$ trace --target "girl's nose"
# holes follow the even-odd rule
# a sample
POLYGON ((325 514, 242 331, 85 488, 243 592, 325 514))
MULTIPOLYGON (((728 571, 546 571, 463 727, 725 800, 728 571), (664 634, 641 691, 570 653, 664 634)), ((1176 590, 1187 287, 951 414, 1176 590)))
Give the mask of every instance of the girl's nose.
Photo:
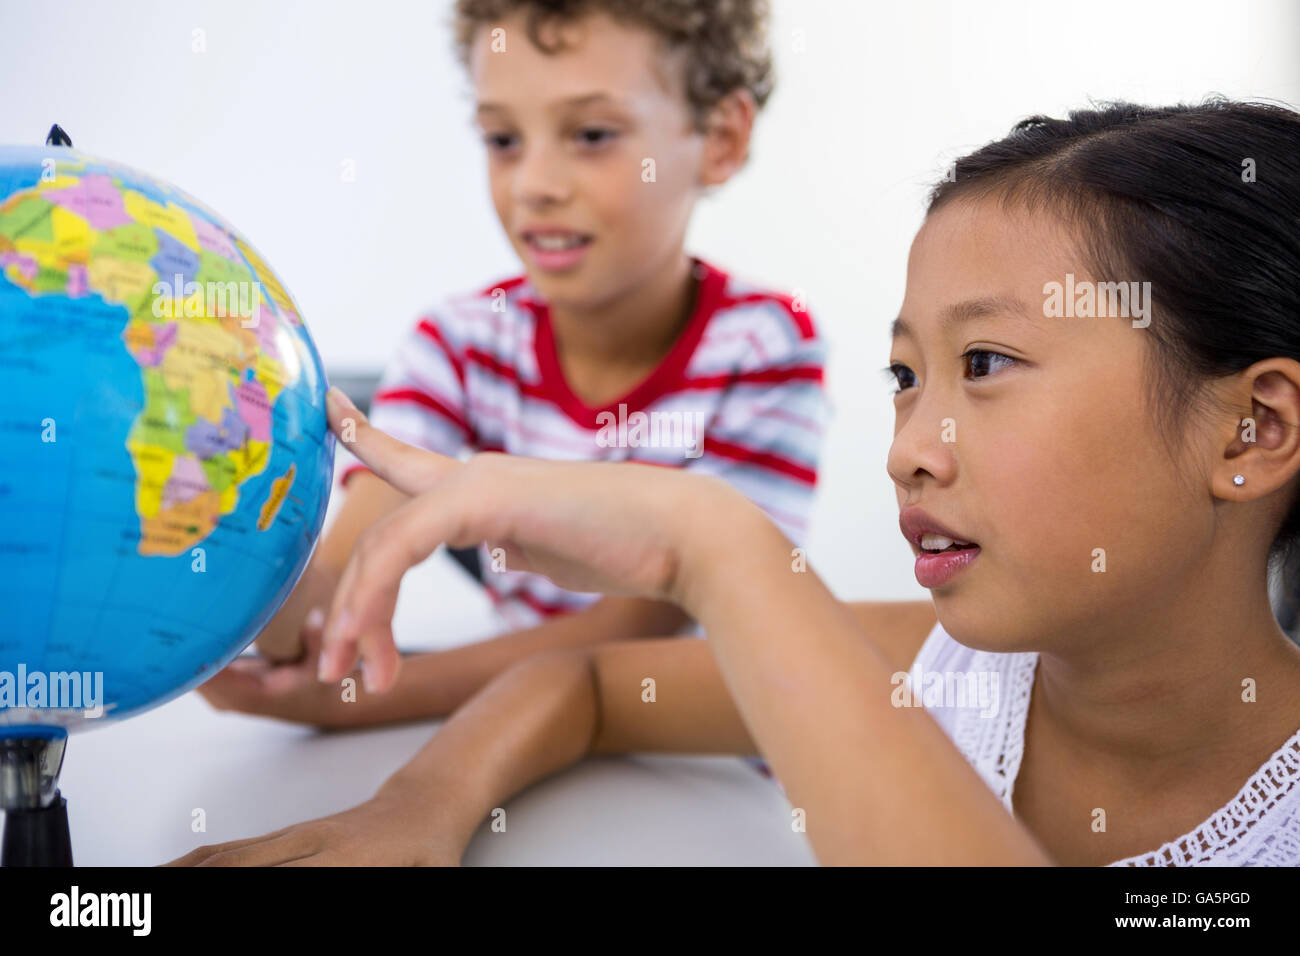
POLYGON ((957 420, 950 415, 943 415, 922 407, 917 407, 910 410, 907 418, 897 430, 889 451, 886 464, 887 473, 899 489, 910 489, 927 474, 941 485, 951 482, 955 476, 956 467, 957 420))

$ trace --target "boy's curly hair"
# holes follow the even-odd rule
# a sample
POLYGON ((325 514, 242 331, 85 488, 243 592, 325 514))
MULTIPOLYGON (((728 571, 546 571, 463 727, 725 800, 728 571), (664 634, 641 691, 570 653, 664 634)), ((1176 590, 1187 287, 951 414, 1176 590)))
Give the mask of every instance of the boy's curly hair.
POLYGON ((604 12, 616 20, 645 27, 657 34, 669 47, 686 49, 686 96, 696 125, 702 127, 705 116, 724 96, 740 88, 748 89, 760 109, 767 101, 774 83, 771 55, 767 44, 768 0, 456 0, 454 19, 456 49, 462 63, 467 65, 477 29, 520 11, 527 13, 527 37, 539 49, 551 54, 559 49, 559 40, 548 46, 540 37, 545 28, 571 23, 592 12, 604 12))

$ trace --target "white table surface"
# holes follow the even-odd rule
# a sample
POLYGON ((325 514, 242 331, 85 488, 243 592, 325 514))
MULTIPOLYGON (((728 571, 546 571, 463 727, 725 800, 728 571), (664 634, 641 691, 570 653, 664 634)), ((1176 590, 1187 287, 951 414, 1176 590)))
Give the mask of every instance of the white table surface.
MULTIPOLYGON (((59 784, 68 804, 75 862, 78 866, 159 864, 199 846, 260 835, 296 823, 347 809, 369 798, 384 779, 414 755, 438 728, 439 721, 330 733, 272 720, 216 711, 193 691, 152 712, 70 737, 59 784), (206 833, 191 830, 197 808, 204 810, 206 833)), ((506 832, 493 833, 485 820, 463 860, 468 865, 810 865, 814 860, 804 835, 791 832, 791 807, 778 787, 742 759, 722 757, 640 755, 592 759, 546 780, 505 803, 506 832)), ((500 629, 487 600, 466 574, 437 554, 405 579, 393 627, 404 650, 457 645, 500 629)))

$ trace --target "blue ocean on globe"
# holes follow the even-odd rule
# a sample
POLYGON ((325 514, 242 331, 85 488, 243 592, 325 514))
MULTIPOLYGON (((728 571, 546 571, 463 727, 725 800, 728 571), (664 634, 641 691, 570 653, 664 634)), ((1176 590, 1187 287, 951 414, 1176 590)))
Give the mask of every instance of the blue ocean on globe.
POLYGON ((332 478, 334 439, 326 424, 324 368, 293 300, 255 249, 218 215, 185 193, 134 170, 60 146, 0 147, 0 379, 6 387, 0 417, 0 737, 62 735, 141 712, 190 690, 239 654, 276 612, 306 567, 324 520, 332 478))

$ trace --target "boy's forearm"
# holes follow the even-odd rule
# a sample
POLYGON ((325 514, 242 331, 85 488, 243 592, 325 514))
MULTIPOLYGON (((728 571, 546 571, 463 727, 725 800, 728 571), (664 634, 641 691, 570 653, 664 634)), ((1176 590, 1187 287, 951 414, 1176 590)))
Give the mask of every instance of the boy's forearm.
POLYGON ((598 704, 589 656, 578 651, 543 654, 510 669, 447 721, 423 749, 383 785, 379 795, 406 798, 426 808, 429 827, 436 827, 441 836, 453 839, 462 854, 482 820, 514 794, 545 777, 582 759, 589 751, 598 727, 598 704))
POLYGON ((536 654, 633 638, 671 636, 690 620, 672 604, 631 598, 603 598, 585 610, 550 619, 541 625, 461 647, 435 652, 409 655, 404 659, 392 702, 382 708, 387 720, 445 716, 451 713, 510 667, 536 654))
POLYGON ((690 754, 758 754, 754 744, 731 699, 707 642, 693 638, 616 641, 595 647, 539 654, 509 669, 453 715, 421 751, 382 786, 379 797, 395 797, 407 806, 418 806, 432 836, 453 841, 461 855, 483 819, 526 787, 591 755, 642 752, 690 754), (644 679, 653 674, 661 696, 651 704, 644 697, 644 679))
POLYGON ((358 538, 367 527, 409 500, 408 496, 368 471, 359 473, 349 479, 345 498, 326 533, 321 537, 307 569, 272 622, 256 638, 258 652, 270 660, 294 660, 302 654, 301 624, 313 606, 328 605, 358 538))
POLYGON ((410 500, 410 496, 390 485, 372 472, 363 469, 350 477, 343 493, 345 497, 328 530, 322 537, 313 560, 322 560, 340 572, 345 568, 360 535, 377 521, 410 500))

